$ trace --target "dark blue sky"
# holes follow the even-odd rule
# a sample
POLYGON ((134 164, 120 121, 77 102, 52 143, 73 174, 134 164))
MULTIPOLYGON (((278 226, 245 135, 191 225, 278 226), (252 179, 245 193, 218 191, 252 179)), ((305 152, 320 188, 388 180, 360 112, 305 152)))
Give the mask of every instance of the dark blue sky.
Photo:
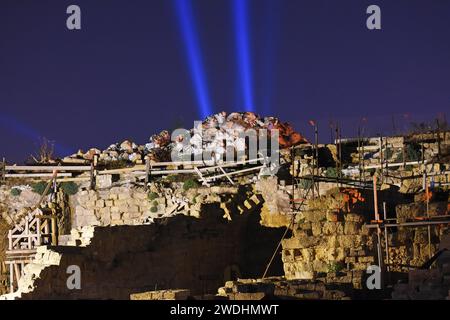
MULTIPOLYGON (((12 161, 23 160, 36 149, 37 137, 42 136, 56 141, 62 152, 95 146, 103 148, 126 137, 145 144, 151 134, 181 124, 188 129, 198 117, 198 107, 191 81, 185 51, 172 0, 71 0, 0 0, 0 155, 12 161), (82 12, 82 31, 69 31, 66 27, 66 7, 71 4, 80 5, 82 12)), ((248 13, 249 21, 248 33, 253 86, 254 108, 258 113, 275 115, 291 123, 300 131, 310 135, 309 119, 317 119, 321 128, 321 139, 329 139, 329 119, 340 120, 344 135, 355 135, 360 118, 367 117, 367 130, 373 134, 379 132, 392 133, 392 116, 398 128, 404 128, 407 122, 429 120, 450 109, 450 1, 442 0, 351 1, 289 0, 250 0, 248 13), (380 5, 382 12, 382 30, 370 31, 366 28, 366 7, 371 4, 380 5), (410 115, 407 121, 402 117, 405 112, 410 115)), ((210 99, 215 111, 245 109, 239 88, 232 6, 231 0, 193 0, 192 3, 210 99)))

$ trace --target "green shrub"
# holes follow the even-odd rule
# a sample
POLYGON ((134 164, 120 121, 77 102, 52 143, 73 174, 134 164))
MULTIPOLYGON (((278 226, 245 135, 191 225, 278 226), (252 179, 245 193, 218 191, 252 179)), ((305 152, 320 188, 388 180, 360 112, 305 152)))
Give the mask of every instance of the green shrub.
POLYGON ((386 148, 385 152, 383 156, 384 159, 387 160, 385 159, 390 159, 392 158, 394 154, 394 150, 391 148, 386 148))
POLYGON ((155 199, 152 203, 153 206, 156 207, 158 206, 158 203, 155 199))
POLYGON ((183 190, 186 191, 192 188, 198 188, 199 186, 199 184, 196 180, 192 179, 187 179, 189 180, 184 181, 183 186, 183 190))
POLYGON ((10 192, 12 196, 20 196, 20 195, 22 192, 22 190, 17 188, 12 188, 10 192))
POLYGON ((336 168, 332 167, 328 167, 325 172, 325 176, 329 178, 337 178, 338 176, 338 174, 336 168))
POLYGON ((152 213, 156 213, 158 210, 159 209, 155 206, 154 206, 150 208, 150 210, 152 213))
POLYGON ((311 179, 300 179, 298 184, 301 189, 305 189, 305 190, 310 188, 311 187, 313 183, 311 179))
POLYGON ((341 262, 332 262, 328 264, 328 272, 338 272, 344 269, 345 267, 343 263, 341 262))
POLYGON ((77 193, 78 191, 78 186, 76 183, 72 182, 62 182, 60 186, 64 193, 68 195, 73 195, 77 193))
POLYGON ((409 161, 419 161, 421 158, 422 157, 421 146, 417 144, 413 143, 411 144, 407 144, 406 149, 406 160, 409 161))
POLYGON ((158 199, 158 194, 154 192, 150 192, 149 194, 148 192, 148 200, 151 201, 156 199, 157 197, 158 199))
MULTIPOLYGON (((31 185, 32 189, 33 192, 38 194, 43 195, 44 192, 46 188, 47 184, 46 182, 40 181, 41 182, 34 183, 31 185)), ((48 194, 50 194, 51 189, 50 187, 47 193, 48 194)))

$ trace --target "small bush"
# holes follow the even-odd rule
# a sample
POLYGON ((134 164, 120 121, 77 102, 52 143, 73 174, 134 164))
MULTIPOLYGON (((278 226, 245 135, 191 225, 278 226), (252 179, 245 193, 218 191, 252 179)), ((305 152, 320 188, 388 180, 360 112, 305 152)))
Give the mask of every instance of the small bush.
POLYGON ((338 174, 336 168, 332 167, 328 167, 325 172, 325 176, 329 178, 337 178, 338 176, 338 174))
POLYGON ((22 192, 22 190, 17 188, 12 188, 10 192, 12 196, 20 196, 20 195, 22 192))
POLYGON ((408 144, 406 147, 406 155, 407 161, 419 161, 421 158, 422 157, 421 146, 417 144, 408 144))
POLYGON ((152 204, 155 208, 156 207, 158 206, 158 202, 156 200, 152 202, 152 204))
POLYGON ((332 262, 328 264, 328 272, 339 272, 345 268, 344 264, 341 262, 332 262))
POLYGON ((386 161, 387 158, 387 160, 392 158, 394 154, 394 150, 391 148, 386 148, 385 152, 383 156, 383 157, 386 161))
MULTIPOLYGON (((32 191, 38 194, 43 195, 44 192, 46 188, 47 184, 47 183, 46 183, 42 181, 32 184, 32 191)), ((50 194, 51 189, 50 187, 47 193, 48 194, 50 194)))
POLYGON ((183 190, 186 191, 192 188, 197 188, 199 187, 199 183, 196 180, 192 179, 188 179, 190 180, 186 180, 183 184, 183 190))
POLYGON ((150 210, 152 213, 156 213, 158 210, 159 209, 155 206, 154 206, 150 208, 150 210))
POLYGON ((65 182, 61 183, 61 186, 60 186, 64 193, 68 195, 73 195, 77 193, 78 191, 78 186, 76 183, 72 182, 65 182))
POLYGON ((298 184, 301 189, 306 189, 304 190, 311 188, 311 187, 313 183, 311 179, 300 179, 298 184))
POLYGON ((154 200, 157 198, 158 198, 158 194, 154 192, 152 192, 148 193, 148 197, 147 195, 149 201, 153 201, 154 200))

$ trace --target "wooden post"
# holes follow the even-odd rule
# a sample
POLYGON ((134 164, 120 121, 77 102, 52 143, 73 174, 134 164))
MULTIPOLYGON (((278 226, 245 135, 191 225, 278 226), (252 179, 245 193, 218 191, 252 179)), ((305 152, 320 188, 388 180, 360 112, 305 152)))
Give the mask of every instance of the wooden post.
POLYGON ((56 246, 58 241, 57 240, 57 223, 56 216, 52 215, 54 214, 52 212, 51 223, 51 241, 53 246, 56 246))
MULTIPOLYGON (((430 216, 429 213, 429 200, 430 196, 429 191, 428 179, 426 173, 424 175, 425 180, 425 184, 426 202, 426 210, 427 218, 428 220, 430 216)), ((430 260, 432 256, 431 241, 431 226, 429 225, 427 226, 428 238, 428 244, 429 258, 430 260)))
POLYGON ((338 123, 336 123, 336 129, 335 127, 336 133, 335 139, 336 153, 336 182, 338 185, 340 175, 339 172, 339 164, 340 160, 339 155, 339 143, 338 145, 339 139, 339 130, 338 123))
POLYGON ((35 218, 37 219, 36 223, 37 237, 37 246, 40 246, 42 244, 41 233, 41 219, 39 218, 35 218))
POLYGON ((361 132, 360 127, 358 127, 358 160, 359 178, 359 182, 361 186, 362 180, 362 173, 361 156, 361 142, 360 138, 361 132))
POLYGON ((342 130, 340 126, 339 128, 339 178, 342 178, 342 169, 343 165, 342 152, 342 130))
POLYGON ((290 155, 291 159, 292 171, 292 182, 291 180, 292 186, 292 213, 294 213, 296 208, 295 207, 295 187, 296 175, 294 155, 294 146, 292 146, 291 149, 290 155))
POLYGON ((96 180, 97 172, 96 168, 98 163, 98 156, 99 155, 95 154, 91 162, 91 169, 90 182, 90 186, 91 190, 95 190, 96 184, 96 180))
POLYGON ((0 184, 5 183, 6 179, 6 161, 4 157, 3 157, 0 168, 0 184))
POLYGON ((10 289, 10 293, 13 293, 14 291, 14 268, 12 263, 9 263, 9 275, 10 289))
POLYGON ((378 221, 380 220, 378 209, 378 205, 377 190, 377 178, 376 173, 373 177, 373 190, 374 200, 374 204, 375 220, 378 221))
POLYGON ((18 284, 20 277, 20 272, 18 264, 18 262, 14 261, 13 265, 14 267, 15 276, 17 284, 18 284))
POLYGON ((27 249, 32 249, 31 239, 30 235, 29 224, 28 217, 24 218, 26 219, 25 228, 25 233, 27 237, 27 249))
POLYGON ((403 169, 405 169, 406 165, 406 155, 405 144, 405 140, 403 139, 405 139, 403 136, 402 147, 402 153, 403 165, 403 169))
POLYGON ((381 177, 381 183, 383 183, 383 146, 382 137, 380 134, 379 139, 379 158, 381 177))
MULTIPOLYGON (((388 233, 388 229, 385 225, 384 229, 385 241, 385 251, 386 257, 387 271, 391 271, 390 270, 389 263, 390 265, 389 256, 389 248, 388 233)), ((383 202, 383 213, 384 223, 388 222, 387 221, 386 202, 383 202)))
POLYGON ((437 135, 438 151, 438 160, 440 160, 441 148, 440 130, 440 126, 439 119, 436 119, 437 125, 437 135))
MULTIPOLYGON (((374 208, 375 218, 377 225, 377 244, 378 264, 379 268, 383 271, 381 272, 384 273, 383 260, 381 246, 381 229, 379 224, 380 222, 380 218, 378 210, 377 186, 377 177, 375 174, 373 177, 374 203, 374 208)), ((382 284, 384 280, 384 276, 382 276, 382 284)))
MULTIPOLYGON (((319 173, 319 150, 318 143, 319 145, 318 130, 318 126, 316 122, 315 124, 315 157, 316 173, 315 173, 318 177, 319 173)), ((320 198, 319 187, 320 182, 317 182, 317 194, 320 198)))
POLYGON ((365 151, 365 147, 364 142, 365 144, 364 138, 364 134, 362 134, 362 152, 361 150, 362 154, 362 177, 365 183, 366 180, 365 179, 365 157, 364 159, 365 151))
POLYGON ((148 190, 148 185, 150 177, 150 159, 147 155, 147 157, 145 157, 145 169, 146 173, 145 178, 145 190, 148 190))

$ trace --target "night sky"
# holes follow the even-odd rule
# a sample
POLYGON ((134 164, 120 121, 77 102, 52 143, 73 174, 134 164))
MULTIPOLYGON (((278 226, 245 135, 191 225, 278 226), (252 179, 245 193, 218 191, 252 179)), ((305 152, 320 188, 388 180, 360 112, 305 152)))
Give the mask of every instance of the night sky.
MULTIPOLYGON (((40 136, 56 141, 58 154, 62 155, 95 146, 104 149, 110 144, 128 138, 142 144, 147 142, 150 135, 164 129, 179 127, 191 128, 194 120, 200 120, 197 101, 188 62, 185 45, 175 7, 175 0, 70 0, 0 0, 0 155, 11 161, 21 162, 36 150, 40 136), (66 28, 66 8, 71 4, 80 5, 82 14, 82 30, 71 31, 66 28)), ((397 131, 405 130, 408 123, 443 118, 450 108, 450 0, 409 0, 383 1, 253 0, 248 2, 248 20, 247 39, 254 111, 262 115, 274 115, 293 124, 296 129, 310 138, 312 132, 307 120, 318 120, 322 142, 330 139, 329 120, 340 121, 344 136, 356 135, 356 128, 362 123, 370 134, 393 132, 393 120, 397 131), (366 29, 366 8, 372 4, 380 5, 382 30, 366 29)), ((232 0, 191 0, 192 9, 206 85, 213 111, 239 111, 248 109, 239 83, 242 73, 236 48, 235 17, 232 0)))

